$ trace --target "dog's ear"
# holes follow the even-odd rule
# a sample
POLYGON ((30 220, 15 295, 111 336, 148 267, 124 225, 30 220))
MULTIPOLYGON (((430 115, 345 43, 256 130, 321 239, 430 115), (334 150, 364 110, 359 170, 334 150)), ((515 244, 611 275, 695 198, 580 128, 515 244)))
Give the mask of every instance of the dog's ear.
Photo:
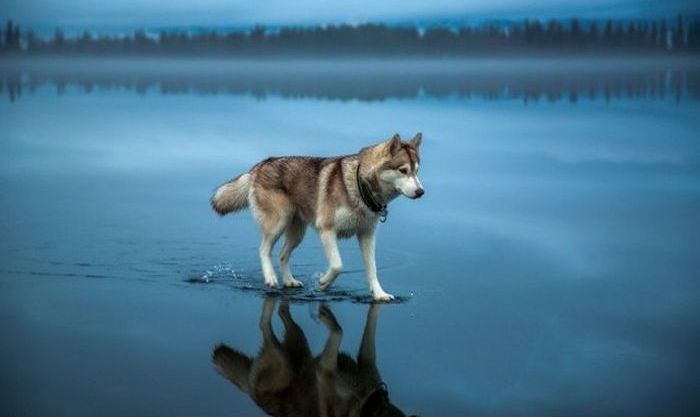
POLYGON ((422 133, 420 132, 418 132, 410 142, 416 149, 420 149, 419 148, 422 142, 422 133))
POLYGON ((401 148, 401 140, 400 136, 397 132, 389 141, 387 147, 388 154, 392 156, 396 154, 401 148))

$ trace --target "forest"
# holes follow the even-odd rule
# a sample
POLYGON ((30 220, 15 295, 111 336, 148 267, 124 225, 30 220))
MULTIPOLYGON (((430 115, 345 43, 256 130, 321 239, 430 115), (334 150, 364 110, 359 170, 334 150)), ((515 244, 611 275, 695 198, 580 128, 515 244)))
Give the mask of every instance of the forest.
POLYGON ((679 16, 671 20, 624 21, 610 20, 583 22, 578 19, 560 20, 528 20, 506 24, 489 24, 457 27, 435 26, 424 28, 409 26, 377 24, 312 26, 302 27, 289 26, 274 28, 257 25, 247 30, 220 31, 207 29, 191 31, 173 29, 156 31, 137 30, 132 33, 120 35, 93 34, 87 31, 75 36, 67 36, 62 29, 56 28, 51 36, 39 36, 31 29, 21 27, 12 21, 7 21, 0 37, 0 53, 20 55, 139 55, 242 56, 285 56, 292 55, 311 56, 344 55, 394 56, 431 55, 451 56, 554 53, 559 54, 640 54, 657 53, 692 54, 700 50, 700 19, 679 16))

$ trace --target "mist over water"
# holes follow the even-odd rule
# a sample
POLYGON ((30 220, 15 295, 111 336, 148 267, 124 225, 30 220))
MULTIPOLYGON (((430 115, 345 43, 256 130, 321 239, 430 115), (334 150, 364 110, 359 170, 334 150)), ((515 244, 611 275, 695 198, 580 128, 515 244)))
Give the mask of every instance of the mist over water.
MULTIPOLYGON (((345 271, 330 294, 317 293, 314 282, 327 265, 317 235, 311 229, 290 262, 305 289, 270 293, 263 289, 258 256, 259 233, 248 211, 219 219, 208 206, 213 188, 271 155, 341 155, 399 133, 405 138, 422 131, 421 179, 427 194, 418 201, 395 200, 378 232, 377 258, 382 286, 402 300, 377 311, 376 365, 393 403, 407 414, 452 416, 613 415, 693 415, 699 410, 696 398, 700 287, 697 279, 700 215, 700 75, 696 60, 536 60, 372 61, 88 60, 13 60, 0 62, 0 234, 0 321, 6 334, 1 355, 3 390, 0 409, 6 415, 266 415, 253 400, 213 369, 212 354, 221 343, 253 357, 264 341, 259 325, 267 294, 291 301, 291 313, 315 355, 323 350, 330 332, 321 322, 320 302, 325 302, 343 329, 341 350, 355 355, 370 310, 359 251, 353 239, 340 243, 345 271)), ((271 323, 280 340, 285 329, 276 309, 271 323)))

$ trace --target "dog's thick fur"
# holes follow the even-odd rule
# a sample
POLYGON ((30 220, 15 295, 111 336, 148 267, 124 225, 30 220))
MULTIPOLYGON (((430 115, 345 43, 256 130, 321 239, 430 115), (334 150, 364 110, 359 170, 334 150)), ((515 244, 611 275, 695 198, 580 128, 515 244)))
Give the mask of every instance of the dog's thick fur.
POLYGON ((364 148, 357 154, 329 158, 309 157, 275 157, 259 162, 248 172, 220 186, 211 199, 213 210, 222 215, 250 207, 262 230, 262 241, 259 250, 265 284, 273 288, 277 286, 277 279, 270 257, 273 246, 284 232, 286 239, 279 256, 284 286, 297 287, 303 284, 292 276, 289 265, 290 255, 303 239, 307 225, 312 225, 319 233, 329 264, 328 271, 319 279, 319 289, 326 290, 341 272, 342 264, 336 240, 356 235, 361 248, 370 289, 375 301, 388 301, 395 298, 383 290, 377 278, 375 258, 375 232, 377 223, 383 213, 379 209, 401 194, 411 198, 419 198, 424 192, 417 175, 420 160, 419 153, 422 136, 419 132, 411 141, 403 142, 397 134, 389 140, 364 148))
POLYGON ((291 317, 288 302, 284 302, 279 308, 279 314, 285 329, 284 339, 280 342, 275 335, 271 323, 276 301, 274 297, 267 297, 264 302, 260 323, 263 341, 257 357, 252 358, 226 345, 218 345, 213 351, 213 362, 218 372, 251 397, 255 403, 269 415, 278 417, 353 416, 405 416, 403 412, 389 402, 388 393, 376 365, 375 340, 378 312, 381 306, 377 304, 370 305, 361 344, 356 360, 339 350, 342 337, 342 330, 331 311, 325 305, 319 308, 319 317, 330 333, 324 349, 318 357, 313 356, 304 333, 291 317))

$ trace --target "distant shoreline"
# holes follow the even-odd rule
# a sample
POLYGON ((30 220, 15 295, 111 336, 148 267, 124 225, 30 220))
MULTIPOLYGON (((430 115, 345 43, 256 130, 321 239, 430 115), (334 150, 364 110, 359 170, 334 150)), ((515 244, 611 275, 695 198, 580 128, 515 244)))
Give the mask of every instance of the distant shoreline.
POLYGON ((524 67, 531 65, 541 68, 542 64, 561 65, 572 67, 604 64, 608 66, 619 66, 642 65, 646 67, 661 65, 666 66, 670 64, 681 65, 700 66, 700 55, 694 54, 625 54, 619 55, 544 54, 540 55, 512 55, 436 56, 390 56, 386 57, 357 55, 357 56, 227 56, 155 55, 105 55, 101 56, 83 55, 9 55, 0 60, 0 68, 35 63, 62 65, 87 62, 98 67, 109 64, 149 63, 154 65, 177 63, 204 64, 234 64, 238 66, 276 64, 283 63, 288 66, 308 66, 312 64, 324 65, 337 64, 348 64, 365 67, 374 66, 378 68, 400 64, 420 64, 427 67, 443 67, 451 65, 472 67, 489 66, 501 67, 506 64, 524 67))
POLYGON ((255 58, 260 57, 286 58, 298 56, 311 57, 445 57, 570 55, 574 56, 665 55, 700 55, 700 17, 678 15, 670 20, 664 18, 635 20, 609 19, 598 21, 584 21, 575 17, 568 19, 527 19, 507 25, 461 25, 457 27, 434 25, 427 27, 396 25, 377 23, 269 27, 259 24, 246 30, 238 31, 162 29, 155 33, 141 29, 120 35, 107 35, 85 31, 75 36, 67 36, 59 26, 51 38, 40 37, 30 28, 23 28, 8 19, 0 41, 0 53, 55 56, 66 55, 95 56, 199 56, 255 58))

